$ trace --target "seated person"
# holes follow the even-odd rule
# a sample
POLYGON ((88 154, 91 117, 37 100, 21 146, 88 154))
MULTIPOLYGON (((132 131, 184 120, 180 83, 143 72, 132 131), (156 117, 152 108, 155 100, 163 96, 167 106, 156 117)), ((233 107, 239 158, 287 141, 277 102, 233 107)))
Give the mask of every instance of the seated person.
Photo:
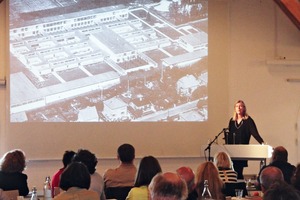
POLYGON ((96 191, 100 197, 100 200, 104 200, 106 199, 104 191, 104 182, 102 176, 98 173, 96 172, 96 168, 98 161, 96 156, 88 150, 83 149, 79 149, 75 156, 74 155, 73 161, 78 162, 82 162, 87 168, 89 172, 91 177, 91 181, 89 189, 90 190, 96 191))
POLYGON ((198 194, 199 197, 201 197, 204 187, 204 181, 207 180, 208 182, 208 187, 213 199, 223 199, 224 197, 223 193, 222 193, 224 185, 219 175, 218 170, 214 164, 213 162, 208 161, 199 165, 198 169, 197 167, 196 180, 196 190, 198 194))
POLYGON ((276 182, 272 184, 268 190, 264 193, 263 198, 265 200, 300 200, 300 195, 299 191, 294 188, 289 184, 288 184, 284 181, 276 181, 276 182))
POLYGON ((129 191, 134 185, 135 177, 137 169, 133 163, 135 156, 135 150, 133 146, 129 144, 123 144, 118 148, 117 153, 117 157, 120 162, 120 164, 117 168, 113 169, 110 169, 106 170, 103 176, 105 185, 105 193, 107 198, 116 198, 114 194, 116 190, 122 189, 128 190, 127 194, 122 194, 122 195, 121 199, 125 199, 127 196, 129 191))
POLYGON ((62 192, 53 198, 55 199, 53 200, 70 200, 74 199, 81 200, 99 200, 100 198, 97 192, 90 190, 88 190, 90 186, 91 180, 90 174, 86 166, 82 163, 77 162, 73 162, 65 169, 61 175, 59 187, 66 192, 62 192))
POLYGON ((282 171, 278 168, 273 166, 269 166, 261 171, 259 178, 261 186, 261 189, 264 194, 269 188, 270 188, 273 183, 280 181, 284 181, 284 179, 282 171))
POLYGON ((218 169, 220 178, 222 179, 223 183, 232 183, 237 182, 237 172, 235 172, 233 168, 233 164, 229 155, 225 152, 218 152, 214 157, 214 163, 218 169))
POLYGON ((148 200, 149 194, 148 190, 148 186, 150 183, 152 179, 156 174, 161 173, 161 167, 158 161, 155 157, 151 156, 147 156, 142 158, 139 164, 134 186, 129 192, 127 197, 126 200, 148 200))
POLYGON ((184 200, 187 198, 188 194, 187 186, 185 181, 177 174, 169 172, 167 172, 163 174, 160 173, 153 177, 152 181, 149 185, 150 200, 184 200))
POLYGON ((13 150, 6 153, 1 160, 2 161, 1 165, 0 174, 0 188, 4 190, 4 191, 9 190, 18 190, 20 196, 26 196, 29 192, 27 181, 27 175, 22 173, 24 170, 26 166, 25 155, 23 151, 16 149, 17 150, 13 150))
MULTIPOLYGON (((262 167, 262 168, 259 173, 258 177, 260 176, 261 171, 267 167, 272 166, 279 168, 282 172, 284 177, 284 180, 289 184, 291 184, 291 179, 296 169, 296 167, 288 162, 288 153, 286 149, 282 146, 279 146, 275 148, 272 154, 271 161, 269 165, 262 167)), ((258 179, 259 184, 260 182, 260 180, 258 179)))
POLYGON ((51 184, 52 190, 52 196, 54 196, 54 188, 55 188, 59 187, 60 177, 60 176, 64 170, 68 165, 69 164, 71 163, 73 158, 75 154, 75 152, 73 151, 65 151, 64 156, 63 154, 62 164, 63 162, 63 167, 61 168, 53 175, 51 184))
POLYGON ((188 195, 187 200, 196 200, 198 199, 198 195, 196 190, 195 189, 195 175, 193 171, 190 167, 186 167, 185 166, 178 168, 176 171, 179 176, 186 182, 188 190, 188 195))

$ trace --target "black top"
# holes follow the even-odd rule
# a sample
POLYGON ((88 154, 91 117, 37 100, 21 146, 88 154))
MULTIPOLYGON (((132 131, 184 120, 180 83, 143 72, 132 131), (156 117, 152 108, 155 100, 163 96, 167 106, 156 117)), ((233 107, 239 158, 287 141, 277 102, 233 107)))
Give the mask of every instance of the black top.
POLYGON ((27 183, 27 175, 22 173, 17 172, 11 173, 7 173, 0 171, 0 188, 1 188, 5 191, 10 190, 14 190, 18 189, 19 190, 19 194, 20 196, 24 196, 28 195, 29 191, 27 183))
POLYGON ((195 190, 191 191, 188 195, 187 200, 197 200, 198 199, 198 195, 196 191, 197 190, 195 190))
MULTIPOLYGON (((264 142, 260 135, 259 134, 257 128, 253 119, 252 119, 249 115, 247 119, 243 119, 239 124, 231 118, 229 122, 229 133, 225 133, 225 143, 228 144, 249 144, 251 135, 257 140, 260 144, 264 142)), ((235 169, 237 169, 239 165, 240 167, 244 167, 248 166, 247 160, 236 160, 232 159, 235 169)), ((239 174, 238 178, 241 178, 239 174)))
POLYGON ((253 119, 249 116, 247 119, 243 119, 239 124, 231 118, 229 122, 229 131, 228 135, 225 135, 225 143, 228 144, 249 144, 250 139, 251 135, 257 140, 260 144, 264 142, 260 135, 259 134, 256 126, 253 119))

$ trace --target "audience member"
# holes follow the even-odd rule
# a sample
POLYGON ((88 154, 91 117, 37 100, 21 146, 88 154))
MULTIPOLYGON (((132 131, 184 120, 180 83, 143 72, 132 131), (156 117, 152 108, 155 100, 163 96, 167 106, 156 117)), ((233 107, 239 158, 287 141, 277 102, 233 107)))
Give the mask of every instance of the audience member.
POLYGON ((73 158, 75 154, 75 152, 73 151, 65 151, 65 152, 62 159, 63 167, 61 168, 53 175, 51 184, 52 188, 52 196, 54 196, 54 188, 55 188, 59 187, 60 177, 60 176, 65 168, 71 163, 73 158))
POLYGON ((299 191, 300 191, 300 164, 298 164, 296 168, 295 172, 291 180, 292 185, 299 191))
POLYGON ((27 183, 27 175, 23 173, 24 170, 26 166, 25 155, 23 151, 17 149, 8 152, 3 156, 1 160, 0 181, 0 186, 4 191, 9 190, 18 190, 20 196, 26 196, 29 192, 28 186, 27 183))
POLYGON ((298 191, 290 185, 288 184, 284 181, 276 181, 276 182, 272 184, 272 185, 266 192, 263 196, 263 200, 300 200, 300 195, 298 191))
POLYGON ((98 162, 96 156, 88 150, 83 149, 79 149, 74 158, 73 161, 77 162, 81 162, 86 165, 91 177, 91 181, 89 189, 95 191, 99 194, 101 200, 105 200, 106 199, 104 191, 104 181, 102 177, 99 173, 96 172, 96 167, 98 162))
POLYGON ((89 172, 85 164, 78 162, 73 162, 67 166, 61 175, 59 187, 66 192, 61 193, 54 197, 54 200, 72 200, 70 199, 77 200, 99 200, 99 196, 97 192, 90 190, 88 190, 90 186, 91 181, 91 177, 89 172))
POLYGON ((179 176, 186 182, 188 190, 188 195, 187 200, 197 200, 198 196, 197 191, 195 189, 195 175, 193 171, 190 167, 183 166, 183 167, 178 168, 176 171, 179 176))
POLYGON ((214 164, 214 163, 208 161, 199 165, 196 175, 196 188, 199 198, 201 197, 204 186, 204 181, 207 180, 208 180, 208 187, 211 193, 213 199, 215 199, 219 200, 224 198, 224 196, 222 192, 224 185, 219 175, 218 170, 214 164))
POLYGON ((274 182, 279 181, 284 181, 283 173, 282 172, 279 168, 271 166, 267 167, 268 168, 263 169, 259 177, 262 192, 265 193, 270 187, 274 182))
POLYGON ((188 191, 187 186, 184 180, 180 178, 180 176, 174 173, 168 172, 167 172, 163 174, 160 173, 153 177, 153 178, 149 186, 150 198, 152 200, 184 200, 186 199, 188 195, 188 191))
POLYGON ((107 169, 103 176, 105 185, 106 188, 113 187, 124 187, 129 186, 133 187, 137 170, 133 162, 135 157, 135 150, 133 146, 129 144, 123 144, 118 148, 117 153, 117 157, 120 162, 120 164, 117 168, 113 169, 107 169))
POLYGON ((233 164, 229 155, 225 152, 218 152, 214 157, 214 163, 218 169, 220 178, 222 179, 223 183, 228 183, 237 182, 237 172, 235 172, 233 168, 233 164))
POLYGON ((262 168, 259 173, 259 177, 262 170, 267 167, 272 166, 279 168, 282 172, 284 177, 284 180, 289 184, 291 183, 291 179, 295 171, 296 167, 288 162, 288 153, 286 149, 282 146, 279 146, 275 148, 272 154, 271 161, 269 165, 262 167, 262 168))
POLYGON ((151 156, 146 156, 141 159, 137 173, 135 181, 134 186, 130 191, 126 199, 129 200, 148 200, 149 198, 148 186, 155 175, 162 172, 161 167, 158 161, 155 157, 151 156))

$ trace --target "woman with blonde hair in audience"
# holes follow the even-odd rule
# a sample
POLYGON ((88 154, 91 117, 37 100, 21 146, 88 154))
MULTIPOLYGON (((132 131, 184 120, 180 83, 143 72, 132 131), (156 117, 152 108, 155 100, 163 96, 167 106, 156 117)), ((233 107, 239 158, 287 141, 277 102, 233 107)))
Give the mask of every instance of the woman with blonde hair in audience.
POLYGON ((16 149, 6 153, 2 158, 1 160, 0 179, 0 188, 4 190, 4 191, 9 190, 18 190, 20 196, 26 196, 29 192, 27 181, 27 175, 21 172, 25 171, 24 170, 26 166, 25 156, 24 152, 18 149, 16 149))
POLYGON ((136 176, 134 187, 130 190, 126 199, 127 200, 148 200, 149 198, 148 186, 155 175, 162 172, 161 167, 158 161, 155 157, 151 156, 147 156, 142 158, 139 164, 139 167, 136 176))
POLYGON ((234 171, 232 162, 230 156, 225 152, 218 152, 214 157, 214 163, 218 169, 219 171, 219 175, 223 182, 224 183, 230 183, 237 182, 237 172, 234 171))
POLYGON ((222 192, 223 190, 223 182, 220 177, 217 169, 213 162, 208 161, 199 165, 197 169, 196 178, 196 188, 198 195, 198 199, 201 199, 203 188, 204 190, 204 181, 207 180, 208 182, 208 187, 212 196, 212 199, 221 200, 225 198, 222 192))

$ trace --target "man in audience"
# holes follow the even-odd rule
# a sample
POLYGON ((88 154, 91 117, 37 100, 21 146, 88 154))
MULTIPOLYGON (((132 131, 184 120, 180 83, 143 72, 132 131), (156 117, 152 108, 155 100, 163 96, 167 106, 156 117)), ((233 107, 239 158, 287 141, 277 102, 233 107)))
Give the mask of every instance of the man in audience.
POLYGON ((288 162, 288 153, 286 149, 282 146, 279 146, 275 148, 272 154, 272 156, 270 164, 266 166, 262 167, 262 168, 259 173, 259 177, 262 170, 267 167, 272 166, 279 168, 282 172, 284 177, 284 179, 289 185, 291 182, 291 178, 293 175, 295 171, 296 167, 288 162))
POLYGON ((137 170, 133 162, 135 157, 135 150, 133 146, 129 144, 122 144, 122 145, 118 147, 117 153, 117 157, 120 162, 119 166, 117 168, 113 169, 109 169, 105 171, 103 178, 104 178, 105 188, 106 197, 109 198, 115 198, 122 199, 126 198, 127 195, 130 189, 134 186, 135 178, 137 170))
POLYGON ((105 171, 103 178, 104 176, 105 187, 115 187, 132 186, 134 185, 135 177, 137 169, 136 168, 133 162, 135 157, 135 150, 133 146, 129 144, 123 144, 118 148, 117 153, 117 157, 120 162, 120 164, 117 168, 113 169, 109 169, 105 171))
POLYGON ((264 194, 263 199, 266 200, 300 200, 300 195, 298 191, 289 184, 288 184, 284 181, 276 181, 264 194))
POLYGON ((195 189, 195 175, 193 171, 190 167, 186 167, 185 166, 178 168, 176 171, 179 176, 186 182, 188 190, 188 195, 187 200, 197 200, 198 196, 198 195, 195 189))
POLYGON ((188 191, 187 186, 184 180, 180 178, 181 177, 177 174, 169 172, 165 172, 167 173, 161 174, 161 173, 156 175, 152 180, 149 186, 150 198, 152 200, 184 200, 186 199, 188 195, 188 191))
POLYGON ((283 173, 282 172, 279 168, 271 166, 269 166, 262 170, 260 175, 259 178, 261 186, 261 189, 264 194, 272 185, 274 183, 278 181, 284 181, 283 173))

